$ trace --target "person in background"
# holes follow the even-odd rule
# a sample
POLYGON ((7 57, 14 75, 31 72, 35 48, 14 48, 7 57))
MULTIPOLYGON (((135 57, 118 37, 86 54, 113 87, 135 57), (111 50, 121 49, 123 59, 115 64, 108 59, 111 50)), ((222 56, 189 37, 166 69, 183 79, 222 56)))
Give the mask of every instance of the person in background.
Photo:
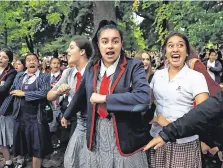
MULTIPOLYGON (((3 168, 13 168, 14 166, 12 161, 10 157, 9 147, 12 147, 13 143, 13 122, 12 111, 12 107, 7 108, 7 114, 1 115, 0 118, 0 152, 2 153, 5 160, 5 164, 4 164, 3 168)), ((9 91, 12 85, 17 72, 15 70, 11 64, 10 63, 12 62, 13 58, 13 54, 11 50, 7 49, 2 49, 0 52, 0 106, 1 106, 6 97, 9 95, 9 91)))
MULTIPOLYGON (((53 88, 48 94, 48 100, 53 100, 60 95, 70 91, 73 97, 77 91, 79 87, 87 65, 89 59, 92 53, 92 49, 90 41, 85 38, 81 37, 71 41, 69 46, 67 50, 68 58, 68 63, 76 66, 71 69, 72 73, 63 74, 61 79, 53 88), (68 83, 67 81, 68 79, 74 83, 68 83), (72 88, 72 93, 71 91, 72 88)), ((72 130, 70 139, 65 153, 64 160, 64 168, 87 168, 87 157, 86 134, 86 126, 87 116, 85 111, 80 111, 77 114, 72 112, 72 116, 77 116, 77 125, 75 130, 76 131, 72 130)), ((62 124, 66 129, 68 125, 63 125, 64 117, 61 121, 62 124)))
MULTIPOLYGON (((59 127, 59 123, 58 120, 61 114, 60 106, 59 104, 63 97, 62 96, 57 99, 57 100, 50 102, 52 103, 53 115, 53 120, 50 124, 49 122, 50 133, 51 132, 53 136, 54 133, 57 137, 57 143, 53 143, 53 147, 55 148, 60 147, 60 132, 58 128, 59 127)), ((62 76, 62 72, 60 68, 61 68, 61 62, 59 58, 55 57, 53 57, 52 59, 51 57, 50 64, 51 71, 50 76, 50 82, 51 88, 59 81, 62 76)))
MULTIPOLYGON (((208 93, 209 93, 206 81, 202 74, 190 69, 186 64, 186 61, 190 53, 190 47, 189 42, 186 36, 177 32, 173 32, 165 39, 163 47, 163 52, 166 56, 169 63, 169 67, 161 70, 156 71, 150 84, 156 101, 156 110, 154 118, 151 123, 153 123, 150 133, 154 138, 159 133, 163 126, 165 126, 169 123, 174 121, 188 112, 193 106, 194 99, 198 105, 199 104, 208 98, 208 93)), ((151 149, 150 153, 151 165, 152 168, 160 167, 164 168, 187 167, 201 167, 201 152, 199 138, 197 134, 192 136, 183 138, 184 139, 178 139, 176 143, 167 143, 164 147, 159 149, 155 151, 151 149)))
POLYGON ((87 146, 89 150, 86 159, 88 164, 87 168, 120 168, 127 167, 148 168, 148 163, 146 153, 141 151, 145 144, 150 138, 148 126, 148 121, 144 120, 143 114, 149 108, 149 101, 150 89, 147 81, 143 64, 140 60, 127 58, 122 48, 123 40, 122 32, 118 29, 116 23, 107 20, 103 20, 100 22, 92 41, 95 52, 88 67, 78 90, 74 96, 64 115, 63 125, 66 125, 69 118, 80 110, 86 110, 88 115, 87 126, 87 146))
POLYGON ((50 74, 50 59, 46 57, 42 62, 42 67, 41 72, 44 73, 50 74))
POLYGON ((13 109, 14 126, 13 143, 13 150, 14 156, 19 156, 15 168, 21 168, 25 167, 25 163, 24 158, 27 155, 32 157, 32 168, 41 168, 42 159, 53 151, 50 136, 49 127, 48 123, 43 122, 38 113, 39 111, 39 105, 40 101, 46 100, 47 93, 50 89, 50 76, 46 74, 41 73, 39 69, 38 70, 39 59, 37 55, 33 53, 28 53, 25 57, 25 59, 27 70, 17 75, 11 88, 10 95, 14 96, 13 109))
POLYGON ((217 60, 216 61, 217 57, 216 52, 214 49, 211 49, 209 54, 209 58, 206 64, 207 70, 209 74, 212 78, 215 81, 219 84, 221 83, 220 74, 222 71, 222 67, 221 63, 217 60))
MULTIPOLYGON (((221 51, 219 50, 217 53, 217 59, 221 64, 223 68, 223 56, 221 51)), ((223 83, 223 69, 220 74, 220 79, 222 85, 223 83)))
POLYGON ((151 82, 153 75, 151 62, 151 58, 147 51, 143 50, 141 51, 140 51, 136 54, 134 58, 140 59, 143 63, 144 65, 144 69, 146 73, 146 77, 149 83, 151 82))
POLYGON ((16 71, 18 72, 22 72, 26 70, 25 61, 25 59, 23 58, 19 58, 21 59, 17 59, 14 66, 16 71))

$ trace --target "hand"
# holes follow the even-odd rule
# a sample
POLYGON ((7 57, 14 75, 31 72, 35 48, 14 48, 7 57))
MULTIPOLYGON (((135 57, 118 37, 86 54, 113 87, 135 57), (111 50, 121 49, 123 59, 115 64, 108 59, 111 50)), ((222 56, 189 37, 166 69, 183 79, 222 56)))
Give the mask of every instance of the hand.
POLYGON ((202 142, 201 143, 201 149, 203 154, 207 154, 207 152, 211 149, 206 143, 202 142))
POLYGON ((14 90, 10 92, 10 95, 15 96, 22 97, 26 94, 21 90, 14 90))
POLYGON ((219 150, 219 148, 218 147, 215 147, 211 148, 208 150, 210 154, 211 153, 213 155, 215 155, 219 150))
POLYGON ((143 151, 145 151, 149 149, 154 146, 156 146, 154 148, 155 150, 163 146, 164 144, 165 146, 165 142, 160 136, 156 136, 158 137, 155 137, 145 146, 143 151))
POLYGON ((67 84, 62 84, 57 90, 57 94, 59 95, 68 93, 71 89, 69 85, 67 84))
POLYGON ((218 154, 219 160, 223 162, 223 156, 222 151, 219 151, 218 154))
POLYGON ((66 128, 67 128, 67 124, 68 126, 67 121, 64 117, 61 119, 61 125, 66 128))
POLYGON ((90 101, 92 104, 99 103, 101 104, 106 102, 106 95, 102 95, 97 93, 93 93, 91 96, 90 101))
POLYGON ((154 123, 158 123, 159 125, 163 127, 168 125, 170 122, 161 114, 158 115, 151 120, 150 123, 150 124, 154 123))

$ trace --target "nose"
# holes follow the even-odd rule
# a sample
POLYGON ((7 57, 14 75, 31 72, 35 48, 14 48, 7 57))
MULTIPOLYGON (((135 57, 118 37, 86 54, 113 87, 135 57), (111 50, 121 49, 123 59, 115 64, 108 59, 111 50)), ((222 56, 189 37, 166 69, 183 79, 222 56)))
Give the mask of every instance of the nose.
POLYGON ((174 45, 173 50, 173 52, 178 52, 179 50, 178 45, 174 45))
POLYGON ((108 42, 108 48, 111 49, 113 48, 113 43, 112 42, 108 42))

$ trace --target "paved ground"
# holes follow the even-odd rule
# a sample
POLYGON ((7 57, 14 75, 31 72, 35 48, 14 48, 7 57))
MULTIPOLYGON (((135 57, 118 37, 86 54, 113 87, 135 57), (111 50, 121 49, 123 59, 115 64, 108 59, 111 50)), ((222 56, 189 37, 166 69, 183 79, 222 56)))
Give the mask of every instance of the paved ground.
MULTIPOLYGON (((43 166, 47 168, 63 168, 63 157, 65 152, 65 148, 61 148, 56 150, 52 153, 53 154, 47 156, 43 161, 43 166)), ((207 156, 203 159, 205 159, 205 163, 206 163, 204 168, 221 168, 221 163, 218 159, 217 157, 213 156, 207 156)), ((28 159, 26 168, 32 168, 31 161, 32 160, 28 159)), ((0 160, 1 164, 3 163, 3 159, 1 154, 0 156, 0 160)), ((14 158, 14 163, 16 159, 17 158, 14 158)), ((1 165, 0 167, 1 168, 1 165)))

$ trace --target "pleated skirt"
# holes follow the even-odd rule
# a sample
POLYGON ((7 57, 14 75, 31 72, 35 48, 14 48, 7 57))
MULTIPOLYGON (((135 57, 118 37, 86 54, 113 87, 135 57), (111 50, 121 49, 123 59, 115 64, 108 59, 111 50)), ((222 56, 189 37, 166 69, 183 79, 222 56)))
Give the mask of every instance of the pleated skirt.
POLYGON ((88 168, 148 168, 148 163, 146 153, 142 151, 135 154, 127 157, 121 156, 117 148, 116 144, 115 133, 113 127, 113 120, 111 119, 106 119, 108 118, 103 119, 99 117, 99 118, 96 119, 95 132, 93 140, 93 146, 91 151, 88 151, 88 168))
POLYGON ((87 167, 88 157, 87 159, 88 153, 86 138, 86 118, 85 120, 79 119, 77 119, 77 124, 76 128, 69 141, 64 157, 64 167, 67 168, 89 168, 87 167))
POLYGON ((162 147, 156 150, 152 149, 149 152, 149 157, 148 157, 150 165, 149 167, 152 168, 202 168, 201 149, 199 140, 194 140, 194 141, 186 143, 181 144, 173 143, 167 143, 162 147))
POLYGON ((13 128, 14 120, 12 116, 10 115, 6 116, 0 116, 0 146, 12 146, 13 144, 13 128))

